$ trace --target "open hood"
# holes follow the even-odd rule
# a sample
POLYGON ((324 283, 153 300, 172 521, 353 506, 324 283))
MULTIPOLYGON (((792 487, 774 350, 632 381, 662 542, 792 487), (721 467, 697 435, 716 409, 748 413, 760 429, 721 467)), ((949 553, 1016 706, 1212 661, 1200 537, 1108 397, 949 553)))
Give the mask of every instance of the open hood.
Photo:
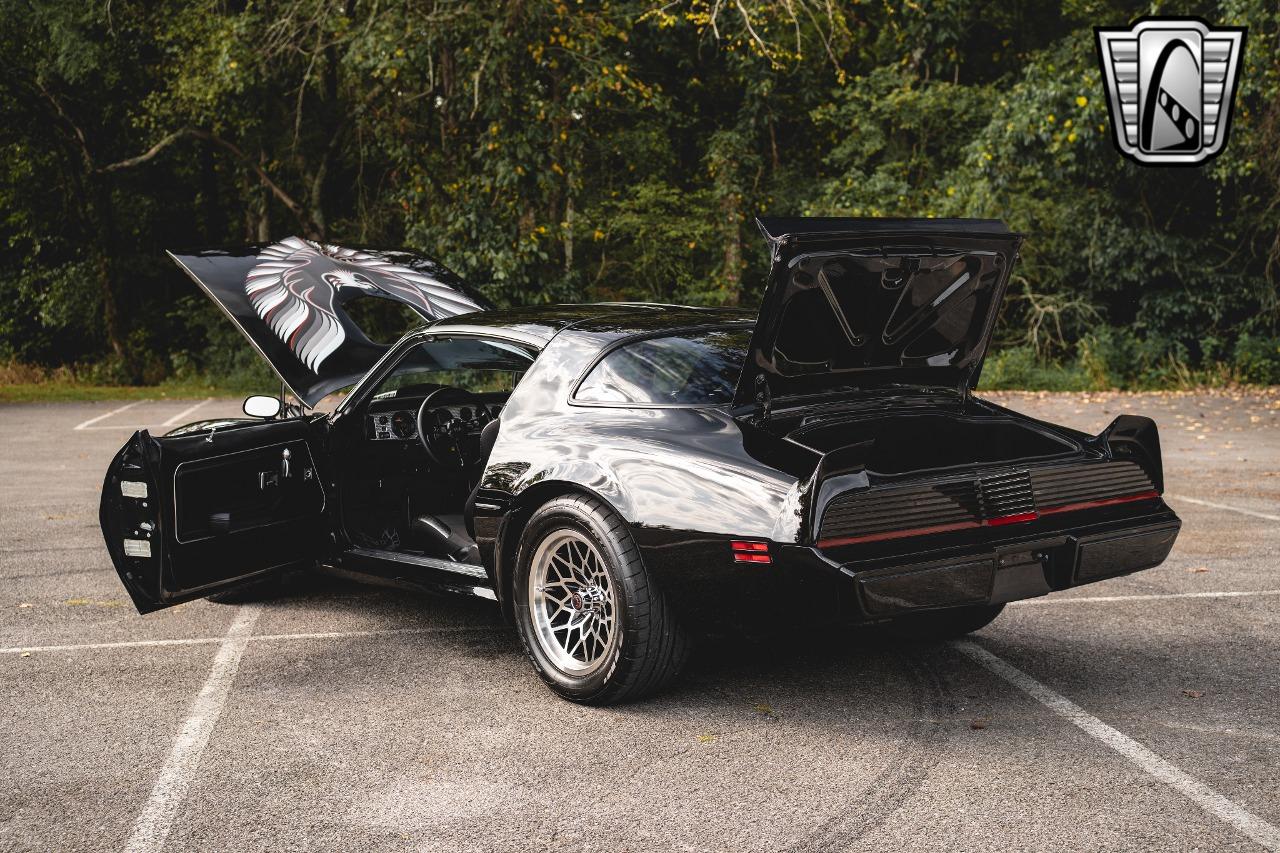
POLYGON ((311 408, 324 396, 361 378, 390 347, 370 340, 349 315, 346 308, 355 299, 372 296, 405 304, 427 321, 491 308, 491 304, 466 286, 459 277, 429 258, 407 251, 344 248, 291 237, 269 246, 229 250, 203 250, 168 254, 223 309, 296 396, 311 408))
POLYGON ((735 399, 741 405, 765 392, 774 397, 820 392, 837 388, 872 388, 890 385, 948 386, 967 393, 975 385, 1021 239, 998 220, 924 219, 768 218, 756 220, 770 247, 771 268, 761 309, 735 399))

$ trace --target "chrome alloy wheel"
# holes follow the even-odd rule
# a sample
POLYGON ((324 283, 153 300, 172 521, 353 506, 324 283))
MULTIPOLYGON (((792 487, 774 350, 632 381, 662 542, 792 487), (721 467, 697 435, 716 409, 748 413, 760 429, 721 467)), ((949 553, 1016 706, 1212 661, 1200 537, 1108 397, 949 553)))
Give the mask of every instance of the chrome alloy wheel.
POLYGON ((590 675, 608 659, 618 640, 617 599, 608 572, 596 547, 581 534, 571 529, 561 529, 550 534, 541 542, 532 558, 529 576, 528 601, 537 640, 542 650, 560 670, 578 676, 590 675))

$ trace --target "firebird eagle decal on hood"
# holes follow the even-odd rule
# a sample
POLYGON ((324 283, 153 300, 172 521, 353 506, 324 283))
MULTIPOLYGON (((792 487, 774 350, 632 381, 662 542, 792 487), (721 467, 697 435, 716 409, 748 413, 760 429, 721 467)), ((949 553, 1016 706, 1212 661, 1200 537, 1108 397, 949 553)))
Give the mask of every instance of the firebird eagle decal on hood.
POLYGON ((428 257, 410 251, 341 247, 292 236, 267 246, 228 250, 209 249, 169 254, 235 323, 293 393, 311 407, 327 394, 358 381, 381 357, 389 347, 370 339, 347 310, 350 303, 370 296, 406 305, 426 322, 487 309, 493 306, 446 268, 428 257))
POLYGON ((309 369, 317 373, 325 360, 342 345, 347 336, 334 306, 343 289, 387 297, 408 305, 427 320, 480 310, 482 306, 457 290, 420 273, 367 252, 330 245, 323 245, 292 236, 261 251, 258 264, 249 271, 244 284, 246 295, 257 314, 309 369))

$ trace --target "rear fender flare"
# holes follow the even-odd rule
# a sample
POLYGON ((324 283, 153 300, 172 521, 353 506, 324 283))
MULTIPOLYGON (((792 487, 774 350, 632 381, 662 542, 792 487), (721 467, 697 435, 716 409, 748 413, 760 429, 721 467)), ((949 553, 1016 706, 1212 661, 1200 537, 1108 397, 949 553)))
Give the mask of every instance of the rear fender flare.
MULTIPOLYGON (((593 477, 588 480, 593 486, 582 485, 583 480, 564 478, 541 478, 518 491, 510 503, 499 528, 494 556, 494 570, 495 592, 503 615, 509 620, 514 618, 514 605, 511 594, 515 565, 520 539, 525 525, 536 509, 551 499, 570 494, 580 494, 598 499, 608 505, 630 524, 628 509, 630 505, 615 478, 601 480, 593 477), (597 489, 596 485, 611 485, 613 488, 597 489)), ((584 466, 592 469, 598 466, 584 466)))

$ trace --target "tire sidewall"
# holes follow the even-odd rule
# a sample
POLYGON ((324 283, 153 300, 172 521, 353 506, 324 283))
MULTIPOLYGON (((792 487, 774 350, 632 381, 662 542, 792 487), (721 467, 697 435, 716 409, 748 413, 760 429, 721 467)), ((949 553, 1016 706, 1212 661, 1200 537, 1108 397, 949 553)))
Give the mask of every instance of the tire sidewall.
POLYGON ((630 631, 628 603, 632 601, 635 593, 628 581, 627 573, 618 570, 625 562, 617 535, 608 529, 598 514, 575 498, 557 498, 535 511, 525 526, 521 536, 513 585, 513 601, 516 625, 526 652, 539 675, 559 694, 574 701, 590 701, 603 695, 615 681, 630 631), (542 648, 533 625, 528 595, 533 557, 542 541, 556 531, 568 528, 584 535, 596 548, 604 563, 616 596, 614 611, 617 622, 614 628, 618 639, 609 652, 609 657, 599 668, 583 676, 566 672, 557 667, 542 648))

